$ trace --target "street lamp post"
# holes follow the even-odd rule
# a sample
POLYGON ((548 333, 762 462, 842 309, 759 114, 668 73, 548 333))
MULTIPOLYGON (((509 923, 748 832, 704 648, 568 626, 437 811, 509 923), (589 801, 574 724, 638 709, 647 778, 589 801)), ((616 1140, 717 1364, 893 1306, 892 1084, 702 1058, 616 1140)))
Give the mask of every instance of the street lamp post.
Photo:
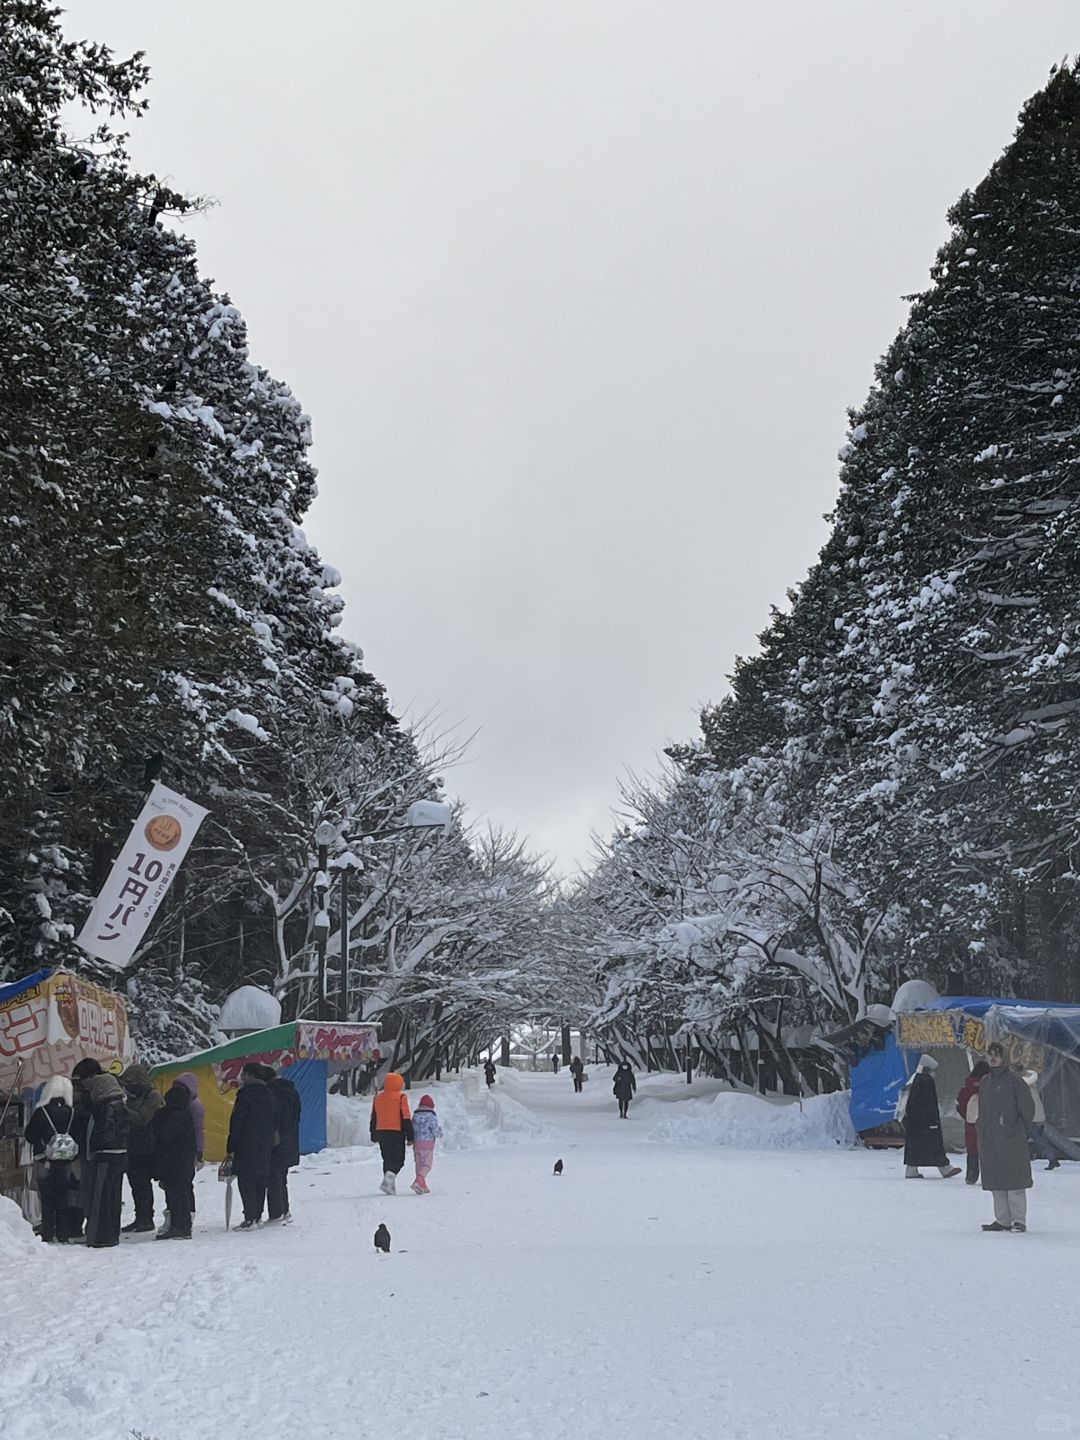
POLYGON ((338 999, 338 1021, 345 1023, 349 1018, 350 954, 349 893, 350 873, 364 871, 364 861, 350 851, 335 859, 334 866, 340 875, 340 977, 338 999))
POLYGON ((323 821, 316 827, 315 838, 318 854, 318 867, 314 880, 317 907, 314 922, 317 957, 317 994, 316 1019, 323 1020, 327 1018, 326 951, 330 920, 326 905, 330 882, 327 871, 329 846, 336 840, 338 831, 329 821, 323 821))

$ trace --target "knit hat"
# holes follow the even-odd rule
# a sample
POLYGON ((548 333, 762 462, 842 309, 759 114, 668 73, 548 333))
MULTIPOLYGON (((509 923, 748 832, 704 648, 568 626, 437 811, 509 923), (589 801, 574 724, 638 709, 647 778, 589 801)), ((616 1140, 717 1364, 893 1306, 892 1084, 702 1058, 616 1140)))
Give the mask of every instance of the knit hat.
POLYGON ((936 1071, 938 1064, 937 1060, 928 1054, 923 1053, 920 1057, 918 1065, 918 1069, 924 1071, 936 1071))
POLYGON ((417 1108, 430 1109, 434 1110, 435 1106, 433 1098, 428 1094, 426 1094, 421 1097, 417 1108))

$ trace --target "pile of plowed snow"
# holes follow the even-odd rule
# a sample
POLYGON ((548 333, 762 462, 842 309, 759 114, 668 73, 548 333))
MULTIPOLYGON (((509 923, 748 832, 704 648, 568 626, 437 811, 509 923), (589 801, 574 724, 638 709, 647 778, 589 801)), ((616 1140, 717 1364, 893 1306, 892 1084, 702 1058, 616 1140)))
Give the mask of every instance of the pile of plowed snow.
POLYGON ((24 1261, 32 1257, 37 1259, 45 1250, 30 1224, 25 1220, 18 1205, 8 1197, 0 1196, 0 1259, 24 1261))
POLYGON ((658 1143, 708 1146, 727 1145, 743 1149, 830 1149, 855 1145, 856 1138, 849 1116, 850 1092, 844 1091, 797 1101, 775 1103, 753 1095, 723 1092, 710 1101, 694 1099, 678 1106, 678 1114, 661 1120, 649 1134, 648 1140, 658 1143))

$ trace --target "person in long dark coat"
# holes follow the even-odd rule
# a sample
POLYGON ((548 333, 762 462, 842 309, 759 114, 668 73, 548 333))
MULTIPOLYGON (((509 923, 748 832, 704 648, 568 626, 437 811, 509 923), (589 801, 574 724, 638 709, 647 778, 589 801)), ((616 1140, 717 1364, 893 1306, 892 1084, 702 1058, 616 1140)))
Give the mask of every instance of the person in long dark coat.
POLYGON ((72 1161, 46 1160, 46 1149, 56 1135, 70 1134, 74 1111, 71 1082, 64 1077, 56 1076, 46 1081, 40 1101, 26 1126, 24 1138, 32 1148, 37 1185, 42 1213, 40 1236, 43 1242, 66 1244, 72 1234, 72 1209, 71 1205, 72 1161))
POLYGON ((302 1106, 300 1095, 292 1081, 279 1076, 269 1067, 264 1067, 268 1074, 268 1086, 275 1108, 276 1125, 275 1132, 276 1140, 271 1152, 267 1196, 268 1219, 272 1222, 291 1223, 292 1219, 288 1189, 288 1170, 300 1162, 300 1141, 299 1136, 302 1106))
POLYGON ((574 1089, 574 1093, 581 1093, 583 1089, 583 1083, 584 1067, 580 1057, 576 1056, 571 1060, 569 1068, 572 1074, 574 1089))
POLYGON ((923 1178, 919 1166, 936 1166, 944 1178, 952 1178, 960 1173, 959 1167, 952 1166, 947 1159, 943 1141, 938 1098, 933 1073, 937 1068, 937 1063, 931 1056, 923 1054, 910 1084, 903 1119, 906 1138, 904 1157, 906 1178, 923 1178))
POLYGON ((86 1137, 86 1154, 90 1175, 90 1207, 87 1214, 86 1243, 89 1248, 109 1248, 119 1244, 123 1178, 126 1163, 129 1123, 124 1092, 115 1076, 103 1073, 90 1076, 84 1083, 91 1105, 86 1137))
POLYGON ((132 1064, 120 1075, 120 1083, 126 1094, 130 1126, 128 1146, 127 1176, 135 1212, 134 1219, 123 1227, 122 1233, 150 1232, 154 1229, 154 1197, 152 1181, 154 1141, 151 1129, 152 1121, 163 1105, 163 1097, 153 1086, 147 1069, 139 1064, 132 1064))
POLYGON ((993 1193, 995 1221, 982 1226, 984 1231, 1012 1231, 1021 1233, 1026 1230, 1027 1207, 1026 1192, 1033 1185, 1028 1137, 1035 1112, 1033 1093, 1021 1076, 1007 1066, 1003 1046, 994 1041, 987 1049, 989 1071, 980 1084, 977 1125, 983 1189, 993 1193))
POLYGON ((276 1124, 276 1109, 260 1065, 254 1062, 243 1067, 242 1083, 234 1104, 227 1143, 227 1150, 238 1185, 244 1210, 244 1221, 236 1228, 251 1231, 261 1220, 265 1203, 276 1124))
POLYGON ((92 1197, 92 1170, 86 1148, 87 1134, 90 1122, 91 1106, 87 1085, 90 1078, 104 1072, 98 1060, 89 1057, 77 1062, 71 1073, 74 1111, 71 1132, 79 1147, 79 1159, 75 1162, 76 1174, 77 1207, 80 1213, 79 1223, 72 1231, 73 1237, 81 1236, 84 1222, 89 1215, 92 1197))
POLYGON ((613 1081, 613 1093, 618 1101, 620 1118, 627 1118, 630 1101, 636 1091, 636 1078, 628 1062, 624 1060, 617 1066, 613 1081))
POLYGON ((196 1164, 197 1147, 191 1095, 187 1087, 177 1080, 166 1094, 163 1107, 155 1114, 150 1127, 153 1146, 151 1164, 153 1177, 163 1186, 170 1225, 158 1235, 157 1239, 190 1239, 192 1231, 192 1188, 196 1164))

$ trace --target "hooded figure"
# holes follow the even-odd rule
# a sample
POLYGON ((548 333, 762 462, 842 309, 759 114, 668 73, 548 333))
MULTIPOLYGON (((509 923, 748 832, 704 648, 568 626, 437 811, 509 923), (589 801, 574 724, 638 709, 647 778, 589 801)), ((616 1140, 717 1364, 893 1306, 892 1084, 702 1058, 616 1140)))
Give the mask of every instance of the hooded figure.
POLYGON ((177 1076, 177 1083, 184 1085, 188 1090, 191 1097, 191 1112, 195 1130, 197 1165, 202 1162, 205 1149, 205 1107, 199 1095, 199 1084, 197 1076, 192 1072, 184 1072, 177 1076))
POLYGON ((959 1167, 949 1165, 943 1142, 938 1098, 933 1075, 937 1068, 937 1062, 931 1056, 923 1054, 908 1088, 903 1119, 906 1137, 904 1156, 906 1178, 922 1178, 919 1167, 924 1165, 937 1166, 943 1178, 951 1178, 960 1173, 959 1167))
POLYGON ((93 1074, 84 1082, 90 1105, 90 1115, 86 1137, 86 1160, 90 1173, 90 1201, 87 1219, 86 1243, 89 1248, 108 1248, 119 1244, 122 1189, 129 1131, 129 1121, 124 1092, 118 1080, 112 1074, 93 1074))
POLYGON ((45 1158, 50 1144, 57 1135, 70 1135, 74 1112, 71 1082, 65 1077, 55 1076, 46 1081, 39 1103, 25 1129, 25 1140, 33 1149, 35 1175, 42 1213, 40 1236, 44 1243, 67 1243, 73 1232, 71 1197, 74 1161, 45 1158))
POLYGON ((268 1218, 286 1225, 292 1221, 288 1190, 288 1169, 299 1164, 300 1156, 299 1133, 302 1109, 301 1097, 294 1083, 277 1075, 270 1067, 264 1067, 268 1074, 268 1085, 275 1109, 275 1141, 271 1153, 267 1196, 268 1218))
POLYGON ((627 1118, 630 1100, 636 1092, 636 1078, 628 1062, 624 1060, 617 1066, 613 1081, 613 1093, 618 1101, 620 1118, 627 1118))
POLYGON ((979 1174, 978 1140, 975 1120, 977 1116, 978 1105, 970 1103, 977 1097, 982 1078, 990 1069, 986 1061, 980 1061, 974 1066, 958 1094, 956 1104, 957 1111, 965 1123, 965 1146, 967 1158, 966 1184, 973 1185, 978 1182, 979 1174))
POLYGON ((581 1093, 583 1088, 584 1065, 580 1057, 576 1056, 571 1061, 569 1066, 573 1079, 573 1084, 575 1093, 581 1093))
POLYGON ((1026 1192, 1033 1184, 1027 1134, 1035 1116, 1035 1106, 1031 1088, 1006 1063, 1003 1047, 995 1042, 987 1050, 989 1070, 981 1082, 978 1099, 977 1130, 983 1189, 993 1192, 995 1220, 983 1230, 1026 1230, 1026 1192))
POLYGON ((483 1067, 487 1086, 490 1088, 494 1085, 496 1077, 496 1068, 493 1061, 489 1058, 485 1062, 483 1067))
POLYGON ((86 1139, 90 1116, 90 1102, 86 1084, 89 1078, 103 1073, 100 1063, 92 1058, 87 1058, 75 1064, 71 1076, 74 1112, 71 1132, 79 1147, 79 1159, 77 1163, 78 1208, 84 1218, 89 1216, 91 1200, 92 1176, 86 1152, 86 1139))
POLYGON ((250 1231, 260 1222, 265 1202, 276 1124, 275 1105, 262 1072, 264 1067, 254 1062, 243 1066, 241 1087, 236 1098, 230 1123, 227 1147, 244 1207, 244 1221, 236 1228, 250 1231))
POLYGON ((442 1130, 436 1113, 434 1100, 431 1095, 425 1094, 421 1098, 413 1120, 414 1141, 413 1145, 416 1176, 410 1188, 417 1194, 428 1194, 427 1177, 432 1167, 436 1143, 442 1136, 442 1130))
POLYGON ((192 1220, 191 1199, 196 1160, 196 1140, 190 1091, 177 1080, 165 1096, 163 1106, 155 1116, 152 1126, 153 1149, 151 1163, 154 1176, 164 1188, 170 1226, 163 1229, 158 1239, 190 1239, 192 1220))
POLYGON ((163 1105, 162 1095, 153 1087, 148 1071, 141 1064, 132 1064, 121 1074, 120 1082, 126 1094, 129 1126, 127 1175, 135 1212, 134 1220, 123 1227, 122 1233, 146 1232, 154 1230, 154 1198, 152 1180, 154 1140, 151 1128, 152 1121, 163 1105))
POLYGON ((372 1141, 379 1144, 382 1156, 384 1175, 380 1188, 386 1195, 395 1193, 396 1176, 403 1167, 407 1143, 412 1144, 414 1137, 410 1108, 404 1090, 404 1078, 396 1072, 390 1072, 385 1077, 383 1090, 374 1098, 370 1121, 370 1135, 372 1141))

